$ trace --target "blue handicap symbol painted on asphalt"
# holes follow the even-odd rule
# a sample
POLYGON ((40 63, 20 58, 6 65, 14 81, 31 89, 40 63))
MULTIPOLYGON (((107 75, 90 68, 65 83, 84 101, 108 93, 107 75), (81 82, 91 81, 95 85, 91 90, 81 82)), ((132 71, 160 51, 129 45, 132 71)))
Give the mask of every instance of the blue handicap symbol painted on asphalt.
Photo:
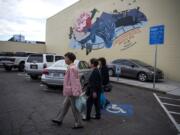
POLYGON ((111 104, 107 106, 103 111, 105 113, 118 115, 123 116, 128 116, 129 117, 133 115, 134 111, 133 110, 133 106, 132 105, 124 104, 119 105, 115 104, 111 104))

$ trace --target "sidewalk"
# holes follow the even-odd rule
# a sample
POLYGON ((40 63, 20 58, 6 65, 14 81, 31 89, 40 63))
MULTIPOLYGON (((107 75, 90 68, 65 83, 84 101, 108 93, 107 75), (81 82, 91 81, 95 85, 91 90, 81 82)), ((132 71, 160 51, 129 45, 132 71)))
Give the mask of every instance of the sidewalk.
POLYGON ((180 83, 178 82, 167 80, 159 82, 156 82, 156 85, 154 90, 153 87, 153 82, 141 82, 137 80, 130 79, 124 78, 120 78, 118 81, 116 77, 110 77, 111 82, 124 84, 126 85, 133 86, 141 88, 147 88, 147 90, 160 92, 166 93, 174 95, 180 96, 180 83))

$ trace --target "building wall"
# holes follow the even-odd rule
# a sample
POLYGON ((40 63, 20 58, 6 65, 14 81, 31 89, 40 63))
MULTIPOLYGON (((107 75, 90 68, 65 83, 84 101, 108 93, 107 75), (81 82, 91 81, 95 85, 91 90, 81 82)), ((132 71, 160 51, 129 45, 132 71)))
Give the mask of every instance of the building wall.
POLYGON ((80 1, 68 8, 49 18, 48 17, 46 28, 46 40, 47 48, 46 48, 48 52, 54 52, 62 55, 63 54, 68 51, 72 51, 76 54, 79 59, 83 59, 88 60, 93 57, 99 57, 103 56, 109 61, 116 58, 132 58, 141 60, 152 65, 153 65, 154 61, 154 53, 155 47, 149 45, 149 28, 154 25, 161 24, 165 25, 165 41, 164 45, 158 47, 158 52, 157 67, 163 70, 167 79, 170 79, 180 81, 180 73, 178 69, 180 69, 180 46, 178 40, 180 33, 180 26, 179 28, 180 20, 180 15, 178 14, 180 11, 179 4, 180 6, 180 0, 110 0, 80 0, 80 1), (88 12, 94 9, 94 8, 98 10, 96 17, 101 16, 102 12, 113 13, 113 10, 117 9, 118 11, 122 11, 136 8, 140 6, 140 11, 144 13, 147 18, 147 22, 142 28, 138 29, 137 33, 128 33, 126 40, 119 44, 117 41, 114 41, 111 48, 106 48, 95 50, 86 55, 86 49, 76 49, 69 46, 70 42, 69 35, 70 27, 74 26, 77 19, 83 12, 88 12))
POLYGON ((4 41, 0 41, 0 52, 24 52, 22 51, 29 52, 34 52, 45 53, 46 51, 46 46, 43 44, 31 44, 16 42, 4 41))

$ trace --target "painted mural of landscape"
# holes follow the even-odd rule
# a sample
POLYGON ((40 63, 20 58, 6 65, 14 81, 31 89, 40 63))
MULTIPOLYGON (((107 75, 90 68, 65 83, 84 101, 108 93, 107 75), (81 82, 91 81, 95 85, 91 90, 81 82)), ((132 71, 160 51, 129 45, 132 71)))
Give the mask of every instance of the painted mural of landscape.
MULTIPOLYGON (((100 16, 98 18, 96 15, 97 12, 100 12, 96 9, 91 10, 93 11, 87 12, 83 12, 77 19, 74 26, 70 27, 69 40, 70 38, 70 47, 76 49, 85 49, 87 55, 93 50, 95 50, 105 48, 112 48, 114 43, 115 44, 122 44, 126 42, 126 43, 135 44, 130 42, 130 41, 134 36, 136 34, 140 32, 140 28, 143 28, 146 23, 147 23, 147 19, 146 15, 142 12, 140 11, 140 7, 136 7, 138 8, 135 8, 123 11, 114 10, 112 13, 102 12, 100 16)), ((127 47, 128 49, 128 45, 126 45, 127 47)))

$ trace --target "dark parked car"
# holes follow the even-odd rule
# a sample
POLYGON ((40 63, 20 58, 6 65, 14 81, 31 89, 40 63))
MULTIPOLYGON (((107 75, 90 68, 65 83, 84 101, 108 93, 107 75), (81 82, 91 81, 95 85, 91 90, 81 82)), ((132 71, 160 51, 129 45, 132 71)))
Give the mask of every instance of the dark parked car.
MULTIPOLYGON (((117 60, 113 60, 109 65, 108 63, 109 70, 110 75, 116 75, 116 68, 119 64, 121 68, 121 72, 120 76, 132 78, 136 78, 137 79, 140 81, 144 82, 149 80, 152 81, 154 76, 154 67, 139 60, 131 59, 115 59, 117 60)), ((163 71, 159 70, 161 69, 156 69, 156 81, 160 79, 164 79, 164 75, 163 71)))

